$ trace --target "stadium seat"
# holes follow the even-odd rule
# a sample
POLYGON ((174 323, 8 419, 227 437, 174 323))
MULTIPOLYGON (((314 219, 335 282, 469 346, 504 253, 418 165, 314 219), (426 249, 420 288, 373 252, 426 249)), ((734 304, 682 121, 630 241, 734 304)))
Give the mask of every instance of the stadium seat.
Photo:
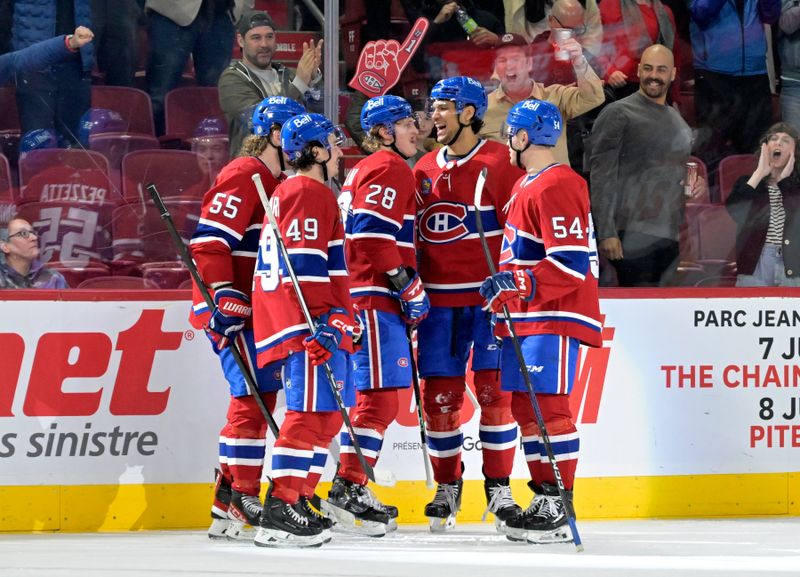
POLYGON ((0 226, 5 226, 16 213, 15 195, 11 180, 10 168, 8 160, 4 155, 0 154, 0 226))
POLYGON ((181 283, 177 288, 181 290, 191 290, 193 286, 193 282, 191 278, 189 278, 181 283))
POLYGON ((136 88, 99 85, 92 85, 91 90, 91 107, 96 108, 103 108, 117 111, 129 123, 127 132, 132 133, 155 135, 155 131, 151 101, 147 93, 136 88))
POLYGON ((122 169, 123 197, 129 201, 140 202, 150 199, 145 187, 151 183, 155 184, 161 196, 165 198, 174 197, 201 199, 212 183, 209 164, 206 159, 192 152, 177 150, 140 150, 129 153, 123 158, 122 169))
POLYGON ((697 281, 694 286, 699 287, 734 287, 736 282, 736 275, 716 275, 712 276, 706 277, 697 281))
POLYGON ((20 135, 21 128, 17 106, 14 86, 4 86, 0 88, 0 131, 9 131, 20 135))
POLYGON ((94 264, 90 266, 79 266, 69 262, 65 263, 48 264, 48 267, 62 274, 70 288, 76 288, 88 279, 105 276, 109 276, 109 268, 101 264, 94 264))
POLYGON ((68 149, 44 149, 31 151, 21 156, 19 163, 20 195, 17 199, 19 203, 50 201, 70 201, 81 204, 98 204, 118 201, 121 197, 119 190, 114 186, 109 176, 110 169, 106 157, 99 153, 86 150, 68 149))
POLYGON ((149 289, 158 288, 142 277, 130 276, 95 276, 97 277, 88 278, 80 283, 76 288, 83 289, 99 289, 134 290, 149 289))
POLYGON ((108 161, 110 169, 109 176, 116 189, 120 191, 121 197, 121 167, 124 156, 130 152, 137 150, 151 150, 160 148, 159 140, 153 136, 144 134, 114 133, 105 133, 89 136, 89 146, 91 150, 101 153, 108 161))
POLYGON ((697 231, 699 242, 699 249, 698 258, 699 262, 709 265, 716 265, 722 268, 729 267, 735 262, 735 250, 736 226, 724 206, 710 205, 697 214, 697 231))
POLYGON ((730 194, 736 182, 741 176, 750 175, 754 172, 758 164, 758 156, 753 154, 738 154, 727 156, 720 161, 718 171, 718 175, 720 195, 720 201, 723 205, 730 194))
MULTIPOLYGON (((112 219, 113 239, 113 256, 112 269, 132 275, 137 270, 141 272, 144 263, 174 261, 179 260, 179 256, 164 222, 152 202, 123 204, 114 210, 112 219)), ((173 199, 166 199, 165 204, 175 225, 184 241, 187 245, 197 225, 200 213, 200 201, 173 199)))
POLYGON ((198 123, 205 118, 219 118, 224 126, 228 126, 219 104, 218 89, 213 87, 187 86, 173 89, 166 94, 165 101, 165 114, 166 136, 174 138, 185 139, 191 137, 194 130, 198 123))
POLYGON ((153 262, 144 264, 142 268, 143 278, 156 287, 160 289, 177 289, 185 282, 191 278, 188 269, 179 261, 169 261, 167 262, 153 262))
POLYGON ((111 223, 114 205, 110 203, 91 204, 68 201, 45 201, 21 204, 18 208, 18 214, 32 225, 40 239, 41 260, 46 263, 70 263, 69 268, 90 267, 111 261, 112 251, 111 223))

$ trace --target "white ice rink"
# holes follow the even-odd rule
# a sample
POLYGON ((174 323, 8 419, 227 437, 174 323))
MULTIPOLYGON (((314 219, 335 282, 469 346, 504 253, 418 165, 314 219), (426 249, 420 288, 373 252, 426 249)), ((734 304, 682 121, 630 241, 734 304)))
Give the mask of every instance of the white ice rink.
POLYGON ((360 538, 336 534, 332 542, 317 550, 282 550, 258 548, 249 543, 209 542, 204 532, 188 531, 88 534, 0 534, 0 577, 158 577, 262 575, 272 576, 375 577, 413 576, 418 577, 576 577, 773 576, 800 576, 800 518, 768 518, 741 520, 688 520, 584 521, 578 524, 586 550, 579 555, 572 544, 539 546, 510 543, 489 525, 461 525, 452 533, 432 536, 424 526, 402 526, 397 534, 381 539, 360 538))

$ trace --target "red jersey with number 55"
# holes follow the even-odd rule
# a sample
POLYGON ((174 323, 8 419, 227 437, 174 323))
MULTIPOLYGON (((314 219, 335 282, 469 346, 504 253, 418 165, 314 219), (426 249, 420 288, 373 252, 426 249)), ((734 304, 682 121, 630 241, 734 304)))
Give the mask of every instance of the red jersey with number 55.
MULTIPOLYGON (((233 287, 249 297, 252 291, 253 276, 258 248, 258 243, 265 212, 252 179, 252 174, 259 173, 269 197, 280 182, 260 159, 252 157, 242 157, 233 160, 222 169, 211 189, 204 195, 199 222, 190 242, 190 250, 205 285, 210 288, 219 284, 228 282, 233 283, 233 287)), ((196 328, 201 328, 207 321, 210 313, 196 285, 193 289, 193 307, 189 322, 196 328)), ((248 319, 247 328, 252 327, 252 320, 248 319)))
POLYGON ((428 153, 419 160, 414 169, 418 196, 417 244, 420 275, 433 306, 448 307, 474 306, 484 302, 478 290, 489 273, 477 229, 474 205, 475 184, 482 169, 489 168, 481 200, 481 218, 491 253, 497 263, 505 218, 504 209, 514 184, 524 172, 510 164, 508 147, 493 141, 480 140, 468 154, 460 158, 448 159, 444 148, 428 153))
POLYGON ((360 161, 350 172, 344 184, 340 201, 349 197, 349 206, 343 207, 346 211, 346 252, 348 268, 350 272, 350 293, 359 309, 374 309, 400 314, 400 308, 396 298, 391 298, 387 271, 402 267, 417 267, 414 240, 414 226, 416 205, 414 176, 406 162, 396 153, 389 151, 378 151, 360 161))
MULTIPOLYGON (((573 337, 590 346, 602 346, 598 288, 598 257, 594 230, 589 209, 589 196, 586 182, 567 165, 553 164, 535 174, 523 176, 515 186, 510 200, 500 256, 500 271, 530 269, 536 281, 534 297, 531 301, 511 300, 508 306, 516 331, 520 336, 536 334, 555 334, 573 337)), ((504 320, 498 315, 498 335, 508 335, 504 320)))
MULTIPOLYGON (((318 181, 302 175, 289 178, 274 190, 270 204, 306 304, 312 317, 320 317, 334 308, 341 308, 348 312, 349 323, 353 324, 352 307, 344 249, 345 236, 338 205, 331 189, 318 181)), ((285 358, 292 352, 304 350, 303 341, 311 332, 300 307, 291 277, 284 262, 272 226, 265 220, 260 240, 253 289, 253 324, 258 366, 262 367, 271 362, 285 358)), ((343 337, 339 347, 352 353, 352 343, 349 337, 343 337)))

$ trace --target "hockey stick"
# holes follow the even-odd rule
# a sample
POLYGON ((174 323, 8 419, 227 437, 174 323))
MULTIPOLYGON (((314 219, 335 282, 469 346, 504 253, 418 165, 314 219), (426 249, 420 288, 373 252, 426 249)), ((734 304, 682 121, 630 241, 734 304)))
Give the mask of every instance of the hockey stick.
POLYGON ((465 391, 468 398, 474 409, 477 411, 481 409, 479 402, 470 387, 465 383, 465 391))
MULTIPOLYGON (((216 308, 210 293, 203 281, 193 259, 189 253, 154 183, 146 186, 150 194, 165 224, 182 261, 189 271, 205 302, 210 312, 216 308)), ((246 347, 243 338, 229 349, 244 379, 249 392, 253 396, 273 435, 277 440, 279 431, 276 421, 266 406, 258 390, 254 377, 242 356, 239 347, 246 347)), ((240 334, 236 338, 239 341, 240 334)))
MULTIPOLYGON (((289 255, 284 243, 276 220, 273 213, 264 187, 259 174, 255 173, 251 176, 255 186, 276 240, 277 245, 288 272, 302 312, 306 322, 312 334, 316 329, 316 325, 313 320, 302 292, 300 284, 290 260, 289 255)), ((350 435, 357 458, 368 479, 381 485, 385 484, 390 485, 394 484, 392 479, 381 479, 381 482, 377 481, 374 470, 366 460, 356 437, 352 424, 340 393, 337 387, 335 378, 328 362, 324 362, 323 366, 328 381, 349 435, 350 435)))
POLYGON ((426 480, 426 488, 433 489, 434 485, 430 458, 427 443, 427 438, 422 406, 422 399, 417 364, 414 353, 413 342, 413 333, 414 329, 408 325, 406 329, 406 334, 409 346, 410 359, 410 363, 412 374, 412 379, 413 391, 416 403, 423 457, 426 480))
MULTIPOLYGON (((548 459, 553 471, 560 498, 564 505, 567 519, 577 551, 582 553, 583 549, 581 540, 577 530, 573 505, 567 497, 560 471, 553 452, 552 446, 538 401, 535 394, 527 367, 508 307, 503 304, 503 312, 523 379, 529 394, 548 459)), ((491 275, 495 275, 497 270, 487 242, 480 211, 480 202, 488 170, 484 167, 481 171, 475 185, 474 206, 477 228, 483 250, 491 275)))

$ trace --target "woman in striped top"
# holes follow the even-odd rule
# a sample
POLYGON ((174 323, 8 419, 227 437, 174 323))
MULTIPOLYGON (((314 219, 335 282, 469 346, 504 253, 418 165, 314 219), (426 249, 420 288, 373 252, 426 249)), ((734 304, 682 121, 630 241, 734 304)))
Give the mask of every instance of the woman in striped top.
POLYGON ((795 160, 795 154, 800 142, 800 133, 788 123, 777 123, 771 127, 762 138, 758 166, 750 177, 744 176, 738 180, 726 202, 726 208, 737 225, 736 252, 738 274, 736 286, 746 287, 777 286, 800 287, 800 170, 795 160))

